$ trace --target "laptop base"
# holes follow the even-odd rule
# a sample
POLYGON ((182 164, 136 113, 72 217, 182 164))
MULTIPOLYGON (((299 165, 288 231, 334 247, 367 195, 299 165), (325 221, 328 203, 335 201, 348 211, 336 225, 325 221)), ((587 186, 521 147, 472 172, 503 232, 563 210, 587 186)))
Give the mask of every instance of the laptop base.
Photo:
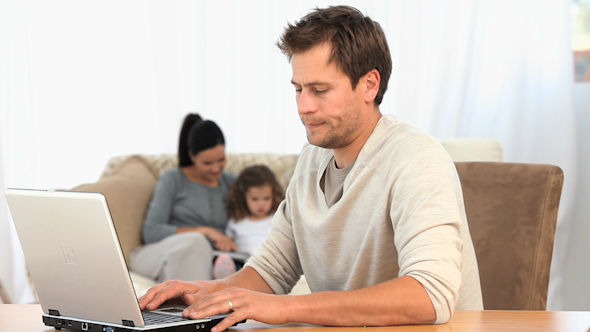
MULTIPOLYGON (((54 327, 57 330, 66 330, 88 332, 112 332, 135 331, 148 331, 153 330, 149 327, 130 327, 118 325, 110 325, 103 323, 82 322, 78 320, 65 317, 55 316, 44 314, 43 317, 43 321, 46 326, 54 327)), ((221 316, 218 318, 213 318, 207 321, 202 322, 198 324, 176 325, 162 328, 161 326, 154 329, 155 331, 178 332, 192 332, 201 330, 208 331, 213 327, 223 320, 226 316, 221 316)), ((247 321, 243 320, 233 325, 234 326, 247 321)))

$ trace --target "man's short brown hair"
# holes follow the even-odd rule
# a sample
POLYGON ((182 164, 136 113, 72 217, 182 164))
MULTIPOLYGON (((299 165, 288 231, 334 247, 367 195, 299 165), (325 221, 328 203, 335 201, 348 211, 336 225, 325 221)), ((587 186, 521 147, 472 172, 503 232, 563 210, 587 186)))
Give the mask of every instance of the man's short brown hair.
POLYGON ((277 44, 279 48, 290 60, 294 54, 304 52, 327 41, 331 44, 332 50, 330 61, 335 61, 338 66, 350 79, 354 89, 362 76, 375 69, 380 73, 381 79, 378 93, 375 99, 376 105, 380 105, 387 87, 392 65, 390 53, 385 35, 380 25, 363 14, 355 8, 347 6, 333 6, 323 9, 317 8, 294 24, 289 23, 277 44))

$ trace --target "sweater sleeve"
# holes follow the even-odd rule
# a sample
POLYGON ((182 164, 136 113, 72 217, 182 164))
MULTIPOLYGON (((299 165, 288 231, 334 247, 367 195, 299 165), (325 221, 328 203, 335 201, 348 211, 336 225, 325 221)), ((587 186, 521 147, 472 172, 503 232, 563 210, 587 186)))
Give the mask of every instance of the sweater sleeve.
POLYGON ((148 210, 142 231, 143 239, 146 244, 157 242, 171 235, 176 234, 177 227, 169 224, 168 222, 170 217, 177 188, 172 172, 165 172, 160 178, 157 184, 151 201, 148 210))
POLYGON ((461 216, 460 201, 460 183, 453 163, 445 152, 430 144, 425 144, 419 153, 408 152, 407 164, 400 168, 399 176, 392 190, 392 197, 395 204, 391 204, 390 213, 394 231, 394 240, 398 252, 399 276, 411 276, 421 283, 429 295, 437 314, 436 324, 445 323, 452 315, 458 296, 461 281, 462 247, 461 228, 465 218, 461 216))
POLYGON ((289 201, 291 185, 287 189, 286 199, 280 204, 273 218, 269 234, 265 241, 260 245, 246 265, 251 267, 256 270, 271 288, 275 294, 287 294, 297 282, 302 275, 302 271, 294 235, 289 209, 289 201))

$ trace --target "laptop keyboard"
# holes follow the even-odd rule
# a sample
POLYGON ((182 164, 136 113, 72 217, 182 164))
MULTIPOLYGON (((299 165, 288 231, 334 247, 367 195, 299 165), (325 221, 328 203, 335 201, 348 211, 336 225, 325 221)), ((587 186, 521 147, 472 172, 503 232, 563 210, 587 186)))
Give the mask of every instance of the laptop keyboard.
POLYGON ((190 319, 178 316, 175 316, 158 313, 156 313, 148 311, 142 311, 142 315, 144 320, 145 325, 154 325, 170 323, 179 322, 188 320, 190 319))

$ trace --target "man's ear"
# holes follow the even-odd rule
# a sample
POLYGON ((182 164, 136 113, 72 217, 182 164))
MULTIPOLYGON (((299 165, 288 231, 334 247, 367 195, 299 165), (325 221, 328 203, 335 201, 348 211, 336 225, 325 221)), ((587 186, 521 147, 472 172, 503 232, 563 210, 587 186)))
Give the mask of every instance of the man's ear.
POLYGON ((365 95, 365 102, 370 103, 374 101, 376 97, 379 90, 380 84, 380 73, 375 69, 373 69, 367 73, 364 78, 366 86, 365 95))

